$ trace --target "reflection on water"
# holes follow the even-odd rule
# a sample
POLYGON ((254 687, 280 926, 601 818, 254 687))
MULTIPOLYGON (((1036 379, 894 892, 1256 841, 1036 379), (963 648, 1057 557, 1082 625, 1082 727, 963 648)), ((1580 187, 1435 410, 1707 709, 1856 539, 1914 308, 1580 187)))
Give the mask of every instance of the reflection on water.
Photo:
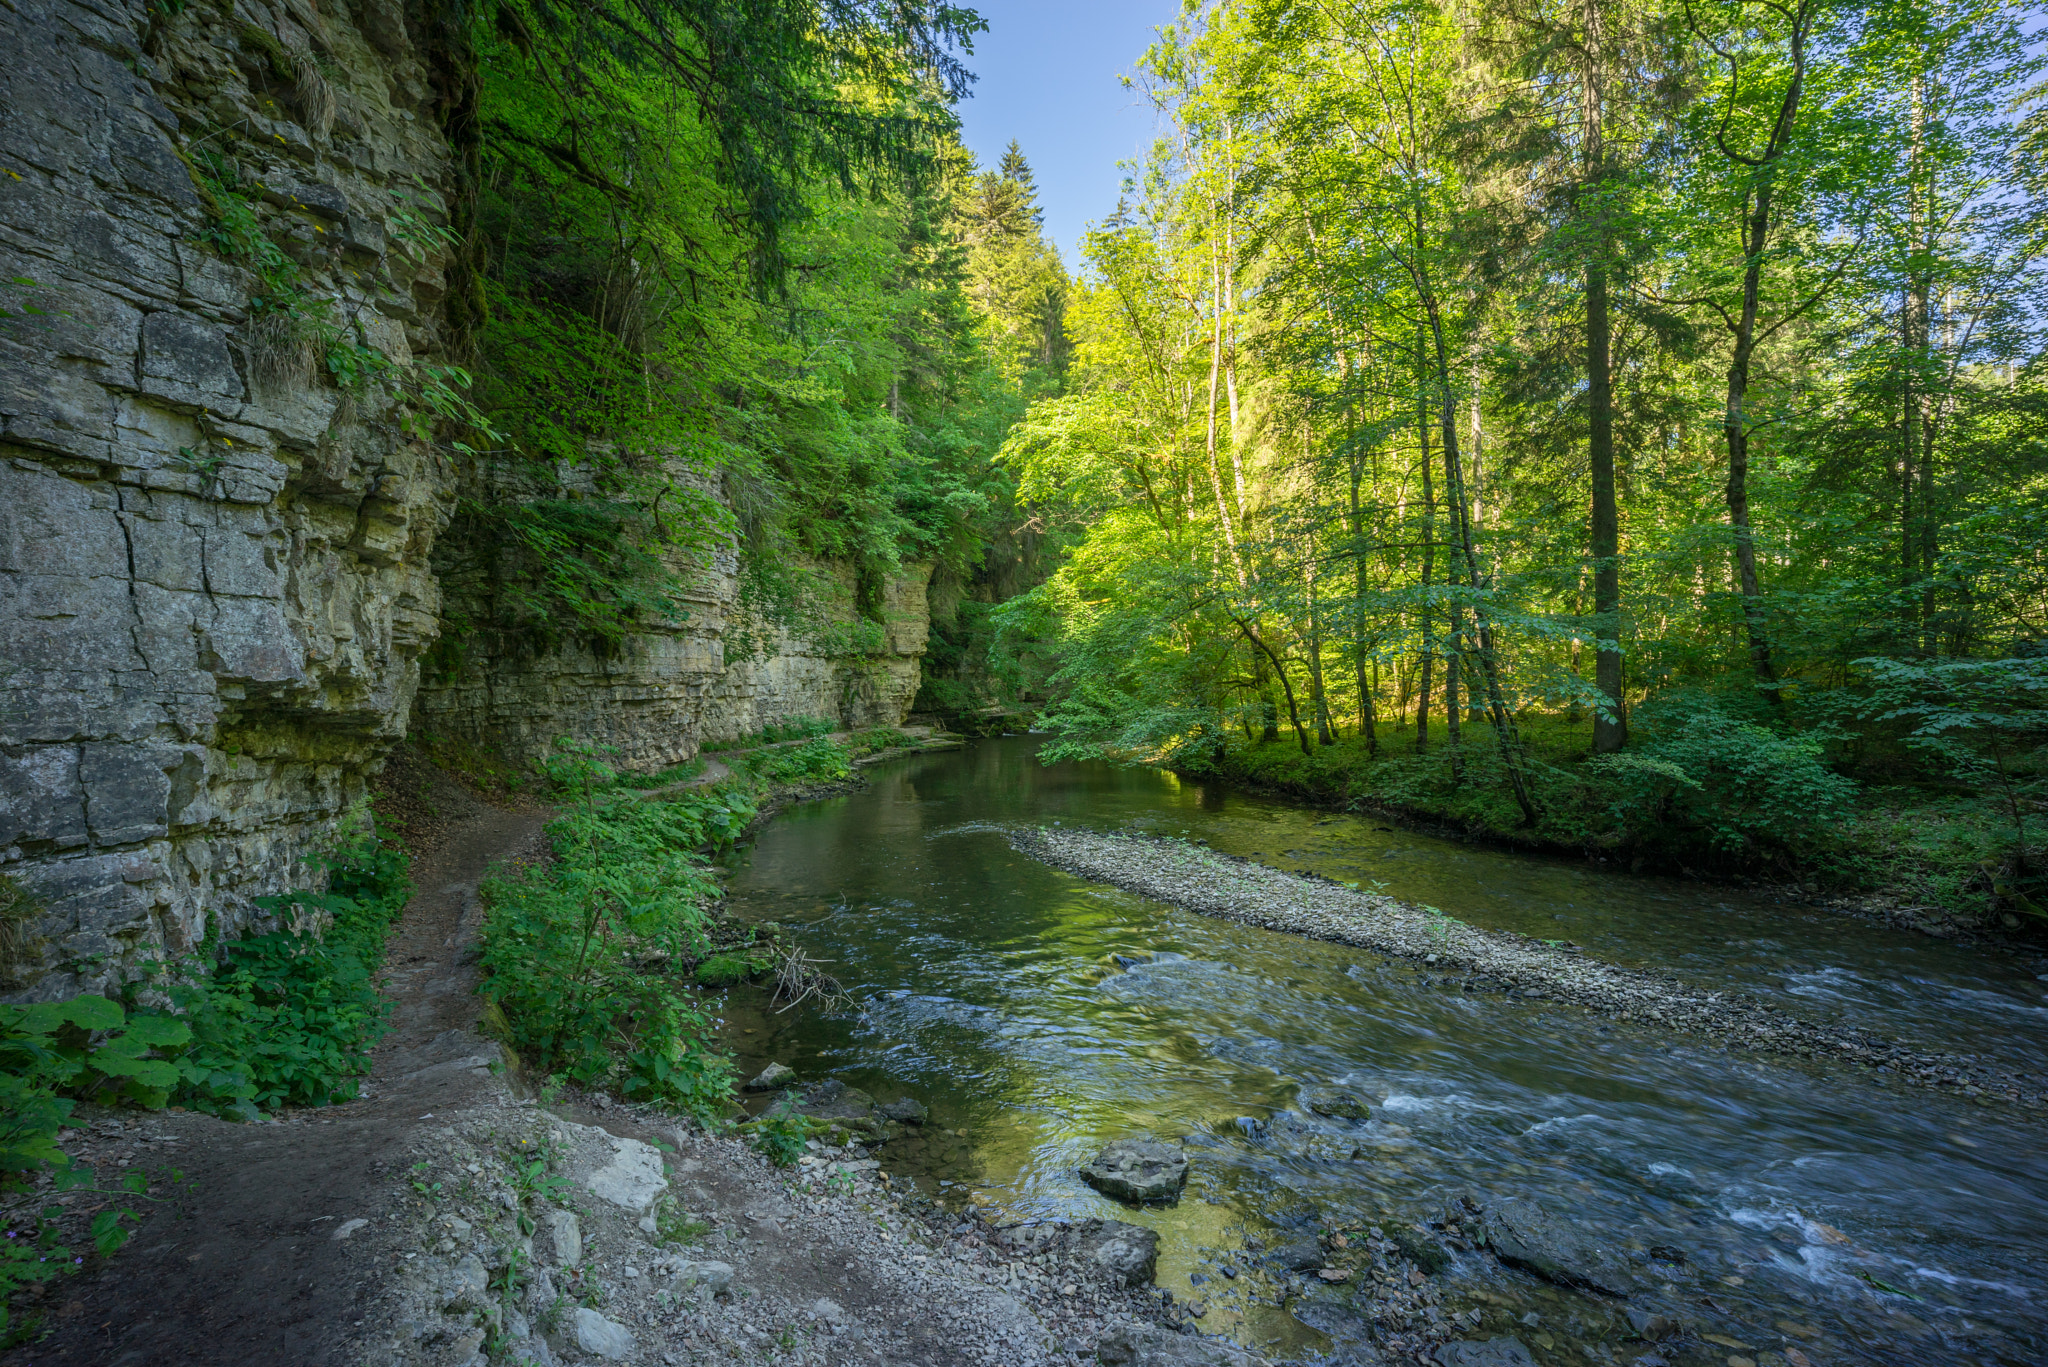
MULTIPOLYGON (((1466 996, 1427 974, 1365 953, 1186 914, 1046 868, 1009 848, 1001 822, 1056 822, 1189 835, 1269 863, 1365 881, 1481 924, 1573 940, 1608 958, 1770 995, 1800 1015, 1839 1018, 1928 1045, 1985 1049, 2026 1068, 2048 1056, 2042 985, 1944 944, 1710 890, 1504 854, 1189 784, 1159 772, 1036 763, 1030 742, 1011 739, 877 768, 871 790, 787 811, 765 830, 731 882, 738 914, 788 924, 867 1004, 859 1018, 776 1014, 743 990, 727 1012, 744 1067, 771 1060, 932 1105, 932 1126, 885 1154, 886 1163, 1024 1218, 1116 1216, 1162 1231, 1161 1286, 1214 1301, 1210 1323, 1294 1352, 1357 1336, 1342 1287, 1291 1307, 1332 1339, 1253 1299, 1257 1279, 1216 1280, 1220 1265, 1247 1266, 1242 1244, 1307 1227, 1430 1214, 1455 1195, 1526 1196, 1633 1246, 1682 1248, 1690 1263, 1640 1298, 1729 1343, 1700 1363, 1795 1344, 1819 1362, 2042 1361, 2039 1253, 2048 1223, 2048 1170, 2034 1130, 1991 1108, 1723 1055, 1702 1042, 1615 1025, 1566 1006, 1466 996), (1084 1187, 1073 1170, 1107 1138, 1144 1131, 1186 1137, 1193 1164, 1186 1197, 1168 1209, 1129 1212, 1084 1187), (1304 1089, 1348 1089, 1369 1105, 1363 1121, 1309 1112, 1304 1089)), ((1447 1308, 1472 1307, 1521 1334, 1547 1363, 1633 1360, 1615 1305, 1557 1291, 1472 1256, 1448 1273, 1447 1308)))

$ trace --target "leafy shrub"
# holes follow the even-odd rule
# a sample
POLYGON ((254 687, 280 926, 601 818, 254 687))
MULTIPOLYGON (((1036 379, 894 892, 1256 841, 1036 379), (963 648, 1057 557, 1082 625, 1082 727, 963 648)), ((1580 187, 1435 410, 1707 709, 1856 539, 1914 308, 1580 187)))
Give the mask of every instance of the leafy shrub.
POLYGON ((715 892, 698 850, 736 841, 755 810, 747 795, 720 788, 653 801, 610 787, 616 777, 591 748, 564 744, 549 768, 549 777, 573 798, 573 807, 547 827, 557 859, 549 869, 488 881, 483 961, 489 995, 503 1014, 512 1045, 539 1069, 585 1085, 615 1085, 626 1094, 708 1115, 730 1098, 731 1066, 703 1043, 711 1022, 667 966, 693 962, 708 948, 701 902, 715 892))
POLYGON ((825 782, 843 780, 851 774, 851 753, 847 747, 825 738, 818 738, 796 747, 759 752, 744 761, 746 769, 758 779, 771 783, 825 782))
POLYGON ((810 1124, 803 1116, 784 1109, 775 1109, 757 1119, 752 1126, 751 1145, 777 1167, 792 1166, 804 1152, 810 1124))
POLYGON ((701 759, 692 759, 654 772, 622 775, 616 780, 621 787, 644 791, 680 783, 696 776, 703 771, 704 764, 701 759))
POLYGON ((374 983, 390 925, 410 893, 403 853, 373 836, 329 860, 329 891, 257 899, 260 906, 283 918, 294 911, 325 915, 324 931, 285 929, 228 942, 211 974, 164 987, 174 1006, 192 1026, 191 1047, 178 1059, 181 1077, 172 1099, 193 1109, 248 1116, 258 1109, 324 1105, 354 1099, 369 1068, 368 1048, 387 1030, 388 1005, 374 983))
MULTIPOLYGON (((330 860, 329 891, 262 899, 273 910, 323 911, 332 919, 323 936, 307 928, 250 936, 224 945, 211 975, 199 964, 159 966, 151 978, 176 1009, 173 1014, 86 994, 65 1001, 0 1006, 0 1186, 23 1184, 35 1171, 54 1170, 59 1189, 90 1187, 91 1172, 73 1170, 57 1139, 79 1100, 158 1109, 172 1102, 219 1114, 253 1116, 259 1107, 324 1104, 353 1097, 368 1066, 367 1047, 384 1029, 385 1005, 372 979, 390 922, 408 894, 402 853, 373 837, 330 860)), ((12 1230, 0 1247, 0 1342, 18 1341, 23 1327, 10 1322, 6 1302, 16 1291, 79 1266, 82 1261, 56 1242, 52 1209, 12 1230)), ((108 1256, 126 1242, 134 1211, 120 1206, 99 1210, 89 1229, 97 1253, 108 1256)), ((146 1196, 147 1177, 139 1171, 123 1177, 126 1195, 146 1196)))
POLYGON ((728 987, 745 981, 754 975, 755 965, 742 956, 731 954, 714 954, 704 959, 695 970, 695 979, 700 985, 713 988, 728 987))
POLYGON ((1646 843, 1668 840, 1676 833, 1700 837, 1713 849, 1728 854, 1781 850, 1819 835, 1848 818, 1858 785, 1824 763, 1825 743, 1821 734, 1787 735, 1730 715, 1710 701, 1682 697, 1638 715, 1646 739, 1625 754, 1588 761, 1588 769, 1613 787, 1613 815, 1631 836, 1646 843))
POLYGON ((839 723, 829 718, 807 716, 794 716, 771 723, 757 732, 740 737, 720 747, 722 750, 741 749, 807 739, 825 735, 839 729, 839 723))

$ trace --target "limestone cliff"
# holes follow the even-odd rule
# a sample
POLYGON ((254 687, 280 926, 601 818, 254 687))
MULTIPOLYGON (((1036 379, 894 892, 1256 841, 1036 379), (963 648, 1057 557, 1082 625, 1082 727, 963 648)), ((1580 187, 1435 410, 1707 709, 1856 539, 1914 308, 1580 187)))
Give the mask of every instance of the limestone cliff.
MULTIPOLYGON (((442 598, 430 555, 452 514, 461 475, 419 420, 417 375, 447 357, 449 196, 458 178, 426 27, 397 0, 229 0, 178 7, 135 0, 11 0, 0 18, 0 320, 0 893, 0 993, 57 996, 110 981, 141 956, 178 952, 261 919, 252 898, 319 881, 315 859, 360 815, 368 779, 413 717, 422 659, 440 631, 442 598)), ((781 716, 823 713, 856 722, 900 720, 915 690, 925 627, 922 573, 888 586, 884 628, 781 634, 753 661, 725 658, 735 576, 729 559, 697 568, 688 614, 633 634, 619 649, 473 655, 418 700, 426 725, 530 755, 562 733, 620 746, 628 763, 650 767, 781 716)))
POLYGON ((396 426, 389 396, 350 400, 264 323, 257 270, 209 243, 221 194, 191 167, 210 154, 252 220, 294 263, 304 299, 401 366, 436 353, 441 264, 433 247, 395 251, 386 225, 401 202, 435 210, 447 163, 422 64, 394 8, 366 2, 362 20, 297 1, 186 7, 174 16, 136 0, 25 0, 0 14, 0 271, 0 527, 0 843, 7 873, 44 911, 9 983, 61 994, 143 950, 189 948, 220 919, 234 926, 250 916, 250 896, 305 882, 305 856, 328 842, 403 723, 439 604, 426 557, 453 490, 445 460, 396 426))
POLYGON ((850 726, 901 724, 920 685, 920 660, 929 631, 925 597, 930 566, 910 566, 885 582, 878 624, 856 612, 852 570, 829 563, 811 566, 816 611, 800 626, 733 631, 740 598, 736 556, 725 550, 704 563, 677 566, 686 586, 678 612, 633 631, 614 647, 574 639, 532 652, 498 640, 488 649, 446 652, 454 664, 445 677, 426 679, 415 701, 416 730, 462 741, 521 764, 545 757, 562 737, 607 748, 610 761, 628 770, 650 770, 690 759, 703 743, 729 740, 791 717, 822 717, 850 726), (736 637, 754 648, 734 647, 736 637))

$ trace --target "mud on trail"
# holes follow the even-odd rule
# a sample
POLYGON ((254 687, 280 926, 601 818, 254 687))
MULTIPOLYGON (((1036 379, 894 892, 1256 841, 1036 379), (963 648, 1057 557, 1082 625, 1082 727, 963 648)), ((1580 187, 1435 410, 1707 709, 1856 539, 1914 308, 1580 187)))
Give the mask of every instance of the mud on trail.
POLYGON ((415 889, 390 937, 385 978, 394 1026, 373 1051, 373 1069, 358 1100, 340 1106, 288 1112, 267 1123, 242 1124, 188 1112, 148 1113, 81 1108, 83 1139, 70 1147, 78 1161, 106 1175, 117 1167, 138 1166, 156 1178, 141 1227, 127 1247, 92 1273, 47 1284, 41 1307, 49 1334, 0 1358, 9 1367, 166 1367, 170 1364, 337 1364, 356 1362, 355 1336, 378 1290, 376 1234, 403 1187, 399 1164, 428 1113, 476 1104, 492 1089, 499 1049, 475 1033, 477 971, 470 948, 480 919, 479 882, 495 864, 539 854, 545 809, 491 806, 401 750, 383 787, 416 854, 411 875, 415 889), (363 1237, 338 1242, 334 1231, 353 1218, 370 1220, 363 1237))

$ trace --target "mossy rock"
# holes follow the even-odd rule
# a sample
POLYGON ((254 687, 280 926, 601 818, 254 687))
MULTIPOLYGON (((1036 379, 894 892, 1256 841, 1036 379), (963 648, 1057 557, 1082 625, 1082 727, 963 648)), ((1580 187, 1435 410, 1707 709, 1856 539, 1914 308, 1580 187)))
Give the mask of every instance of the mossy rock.
POLYGON ((1450 1255, 1441 1245, 1416 1226, 1389 1219, 1380 1221, 1377 1226, 1379 1232, 1396 1245, 1402 1254, 1428 1275, 1438 1274, 1450 1265, 1450 1255))
POLYGON ((694 979, 700 985, 712 988, 729 987, 749 980, 759 970, 751 960, 737 954, 715 954, 701 961, 695 970, 694 979))

